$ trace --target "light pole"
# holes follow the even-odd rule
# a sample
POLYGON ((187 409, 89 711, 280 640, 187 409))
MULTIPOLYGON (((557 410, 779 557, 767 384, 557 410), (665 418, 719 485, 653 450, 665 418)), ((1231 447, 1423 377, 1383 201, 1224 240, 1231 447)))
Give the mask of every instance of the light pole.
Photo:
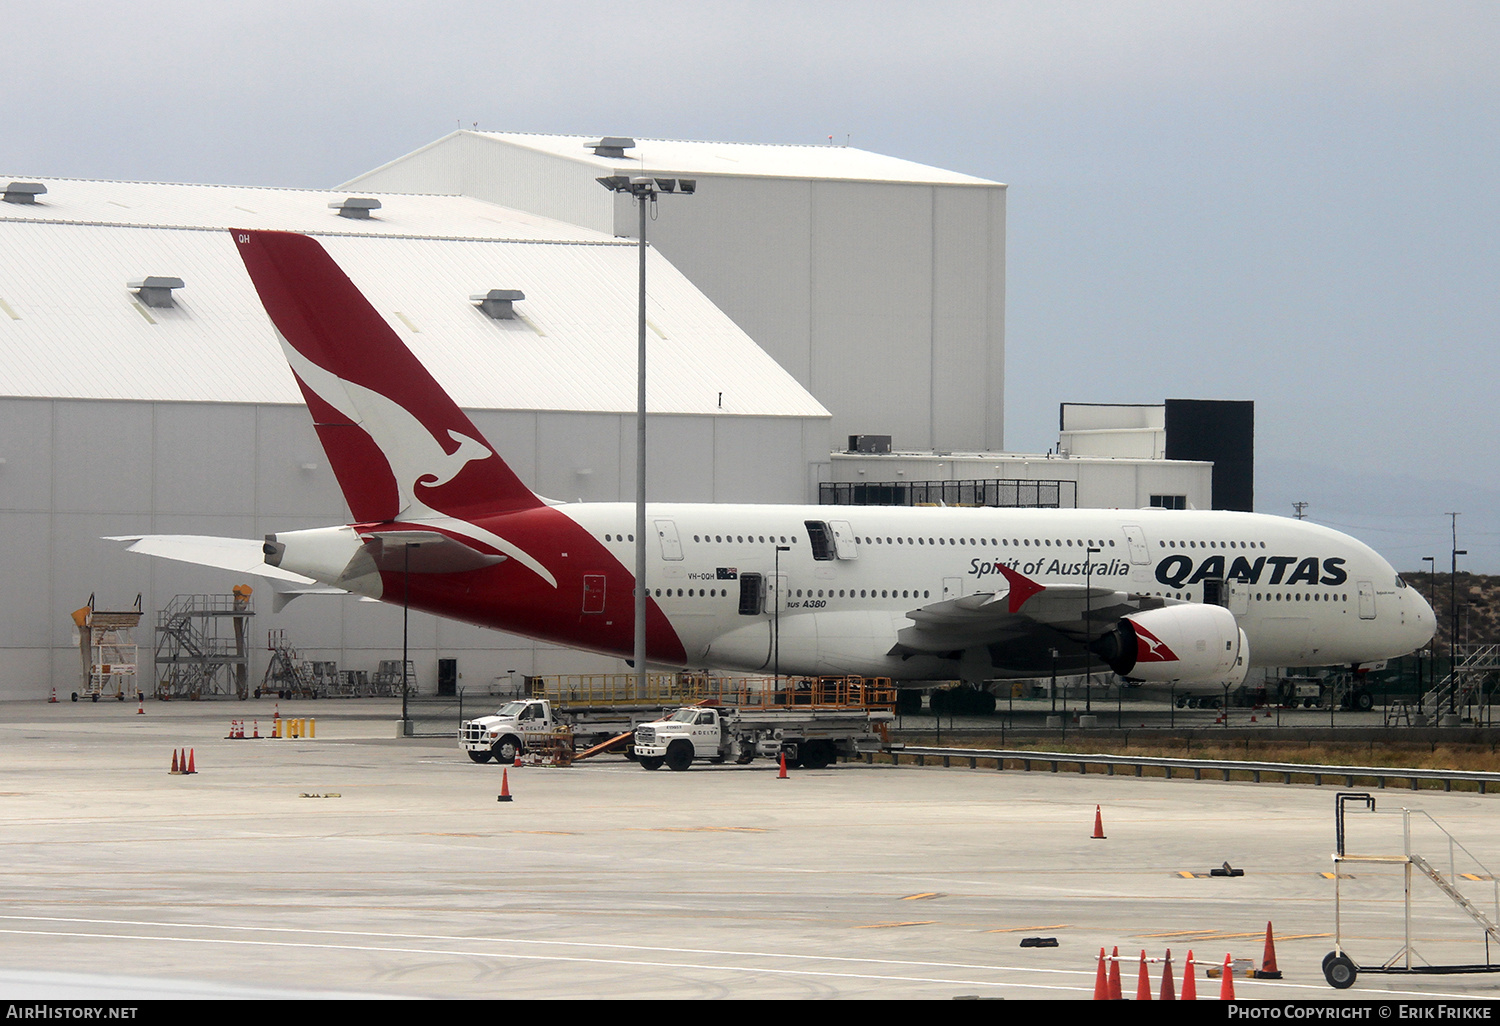
POLYGON ((790 546, 776 545, 775 550, 771 596, 773 603, 774 643, 774 676, 776 680, 776 688, 780 689, 779 636, 779 618, 781 602, 780 587, 779 560, 781 552, 790 552, 790 546))
MULTIPOLYGON (((1428 556, 1421 559, 1429 565, 1429 593, 1431 597, 1431 607, 1436 610, 1436 590, 1435 557, 1428 556)), ((1435 663, 1436 655, 1435 646, 1430 643, 1429 648, 1428 684, 1435 684, 1435 663)), ((1421 713, 1423 708, 1423 698, 1427 689, 1423 684, 1419 675, 1419 695, 1418 712, 1421 713)))
POLYGON ((596 179, 602 186, 613 192, 632 195, 639 208, 638 336, 635 552, 634 619, 633 653, 637 683, 636 696, 641 699, 647 696, 646 642, 647 593, 646 586, 646 331, 646 228, 648 204, 654 205, 660 193, 673 193, 680 189, 685 196, 696 191, 696 180, 615 175, 596 179))
POLYGON ((1092 627, 1091 604, 1091 583, 1092 561, 1093 555, 1100 553, 1101 549, 1090 546, 1086 548, 1086 613, 1084 626, 1086 661, 1085 685, 1086 693, 1086 713, 1091 712, 1091 682, 1092 662, 1091 633, 1092 627))
POLYGON ((1457 513, 1450 513, 1452 528, 1452 556, 1450 578, 1450 669, 1449 675, 1450 714, 1456 714, 1457 662, 1456 658, 1457 636, 1456 562, 1458 556, 1467 555, 1467 551, 1458 549, 1456 543, 1456 521, 1457 513))

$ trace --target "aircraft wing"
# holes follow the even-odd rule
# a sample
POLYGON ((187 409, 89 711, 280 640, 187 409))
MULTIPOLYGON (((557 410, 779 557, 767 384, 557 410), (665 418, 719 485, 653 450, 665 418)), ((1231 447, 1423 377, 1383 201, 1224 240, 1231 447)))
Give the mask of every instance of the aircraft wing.
POLYGON ((347 591, 318 583, 312 579, 268 564, 264 560, 263 543, 255 540, 191 535, 139 535, 106 537, 111 541, 130 542, 127 551, 221 569, 260 578, 268 582, 274 593, 273 608, 277 613, 292 599, 305 594, 347 595, 347 591))
POLYGON ((1000 568, 1008 586, 1004 589, 935 602, 906 613, 914 625, 900 630, 894 654, 941 653, 1041 637, 1061 637, 1083 645, 1107 633, 1121 616, 1165 604, 1161 598, 1121 592, 1106 585, 1041 585, 1006 567, 1000 568))

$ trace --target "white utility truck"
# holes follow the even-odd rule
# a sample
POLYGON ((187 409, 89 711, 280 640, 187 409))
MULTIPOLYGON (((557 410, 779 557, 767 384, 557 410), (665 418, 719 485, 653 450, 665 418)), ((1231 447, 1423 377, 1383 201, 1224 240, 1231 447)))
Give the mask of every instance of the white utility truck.
POLYGON ((667 718, 636 727, 633 753, 641 767, 654 771, 664 764, 675 771, 687 770, 695 759, 746 764, 757 757, 778 759, 784 755, 788 768, 825 768, 839 756, 853 757, 861 753, 883 750, 886 745, 885 726, 895 717, 890 708, 834 708, 780 707, 730 708, 701 705, 681 708, 667 718))
POLYGON ((775 759, 785 754, 788 766, 824 767, 837 757, 883 749, 894 714, 895 690, 888 679, 841 678, 744 680, 698 677, 652 681, 650 698, 642 702, 630 688, 583 686, 565 679, 528 678, 530 696, 507 702, 495 714, 462 721, 458 731, 459 745, 476 764, 494 760, 506 766, 528 751, 563 765, 577 755, 619 750, 651 770, 664 764, 685 770, 694 758, 747 763, 758 756, 775 759))
POLYGON ((640 723, 661 715, 665 707, 660 705, 643 708, 586 707, 582 708, 555 708, 549 699, 527 698, 508 702, 492 715, 464 721, 459 728, 459 745, 475 763, 486 763, 492 758, 509 766, 529 745, 535 749, 565 741, 570 755, 574 749, 586 749, 629 733, 640 723))

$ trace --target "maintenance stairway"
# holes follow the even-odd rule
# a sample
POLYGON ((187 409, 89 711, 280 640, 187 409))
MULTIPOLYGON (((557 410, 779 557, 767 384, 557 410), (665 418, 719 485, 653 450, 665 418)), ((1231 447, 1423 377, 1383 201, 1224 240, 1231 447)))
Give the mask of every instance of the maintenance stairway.
POLYGON ((249 698, 247 620, 254 615, 250 607, 251 588, 237 585, 231 595, 178 595, 157 614, 156 633, 157 698, 162 700, 219 697, 249 698))
POLYGON ((1488 676, 1500 670, 1500 645, 1476 645, 1460 647, 1461 659, 1458 664, 1427 697, 1431 700, 1433 710, 1440 713, 1446 709, 1455 711, 1473 700, 1488 676))

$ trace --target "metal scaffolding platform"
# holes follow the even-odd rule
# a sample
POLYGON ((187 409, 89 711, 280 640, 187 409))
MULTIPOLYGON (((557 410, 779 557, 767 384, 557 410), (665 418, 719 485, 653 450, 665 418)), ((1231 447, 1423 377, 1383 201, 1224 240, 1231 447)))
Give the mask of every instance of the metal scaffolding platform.
POLYGON ((94 609, 95 596, 91 594, 87 605, 73 612, 72 617, 77 628, 82 662, 82 681, 80 690, 72 693, 72 700, 76 702, 83 697, 95 702, 101 697, 112 697, 120 701, 138 694, 137 670, 138 650, 134 632, 142 615, 141 596, 137 594, 135 609, 125 611, 103 611, 94 609))
POLYGON ((247 621, 254 614, 250 607, 251 588, 240 585, 229 595, 177 595, 166 608, 158 611, 156 629, 157 698, 164 700, 176 698, 198 699, 216 697, 234 697, 242 700, 249 698, 247 621))

